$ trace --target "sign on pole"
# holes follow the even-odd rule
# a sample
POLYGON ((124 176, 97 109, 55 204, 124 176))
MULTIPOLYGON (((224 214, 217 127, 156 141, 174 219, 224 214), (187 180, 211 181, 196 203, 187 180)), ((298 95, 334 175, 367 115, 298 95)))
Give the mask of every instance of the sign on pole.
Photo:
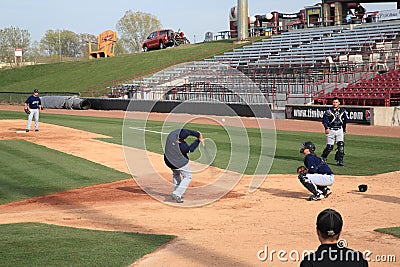
POLYGON ((15 57, 22 57, 22 49, 20 48, 15 48, 15 57))

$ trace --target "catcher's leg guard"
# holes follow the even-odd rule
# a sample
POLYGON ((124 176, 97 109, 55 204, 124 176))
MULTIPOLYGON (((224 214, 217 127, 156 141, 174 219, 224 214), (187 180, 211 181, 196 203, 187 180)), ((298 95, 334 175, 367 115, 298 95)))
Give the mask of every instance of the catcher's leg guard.
POLYGON ((343 159, 345 154, 344 153, 344 143, 343 141, 339 141, 338 143, 337 141, 337 151, 335 155, 335 160, 339 162, 337 163, 343 163, 343 159))
POLYGON ((299 174, 298 177, 300 181, 303 185, 304 186, 314 195, 318 195, 319 192, 318 191, 316 186, 307 178, 305 174, 299 174))
POLYGON ((318 186, 317 184, 317 189, 323 193, 324 195, 327 191, 328 190, 330 189, 326 186, 318 186))
POLYGON ((326 159, 331 151, 333 150, 334 146, 332 145, 326 145, 325 150, 324 148, 322 155, 320 156, 324 159, 326 159))

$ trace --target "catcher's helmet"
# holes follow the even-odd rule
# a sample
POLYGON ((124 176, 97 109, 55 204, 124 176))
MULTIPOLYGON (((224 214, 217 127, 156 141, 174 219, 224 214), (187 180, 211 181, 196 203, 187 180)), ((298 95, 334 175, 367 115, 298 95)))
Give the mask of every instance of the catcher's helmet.
POLYGON ((303 153, 305 149, 309 149, 310 152, 313 153, 315 152, 315 146, 311 141, 307 141, 307 142, 302 143, 302 146, 300 150, 300 153, 303 153))

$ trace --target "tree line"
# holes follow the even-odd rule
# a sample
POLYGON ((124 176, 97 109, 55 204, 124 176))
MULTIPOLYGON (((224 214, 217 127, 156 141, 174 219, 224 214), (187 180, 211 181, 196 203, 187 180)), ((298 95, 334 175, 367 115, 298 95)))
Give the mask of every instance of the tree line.
MULTIPOLYGON (((62 58, 88 58, 89 49, 88 48, 88 42, 97 42, 97 37, 99 33, 94 34, 88 33, 76 33, 69 30, 48 29, 40 41, 35 41, 31 44, 31 37, 29 31, 15 26, 0 29, 0 63, 14 63, 15 59, 15 48, 23 49, 23 61, 38 62, 40 58, 48 58, 56 60, 62 60, 62 58)), ((162 28, 160 21, 153 14, 144 13, 139 11, 135 12, 128 10, 120 20, 116 23, 117 34, 116 55, 140 52, 142 43, 147 36, 153 31, 162 28)))

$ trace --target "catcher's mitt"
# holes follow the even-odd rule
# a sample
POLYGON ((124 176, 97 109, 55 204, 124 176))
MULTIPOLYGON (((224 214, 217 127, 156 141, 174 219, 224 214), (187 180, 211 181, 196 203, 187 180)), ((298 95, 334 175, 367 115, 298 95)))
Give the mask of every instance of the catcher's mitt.
POLYGON ((24 108, 24 110, 26 114, 30 114, 31 113, 29 109, 30 108, 24 108))
POLYGON ((306 167, 304 166, 299 166, 297 169, 297 173, 300 174, 306 174, 308 171, 306 167))

